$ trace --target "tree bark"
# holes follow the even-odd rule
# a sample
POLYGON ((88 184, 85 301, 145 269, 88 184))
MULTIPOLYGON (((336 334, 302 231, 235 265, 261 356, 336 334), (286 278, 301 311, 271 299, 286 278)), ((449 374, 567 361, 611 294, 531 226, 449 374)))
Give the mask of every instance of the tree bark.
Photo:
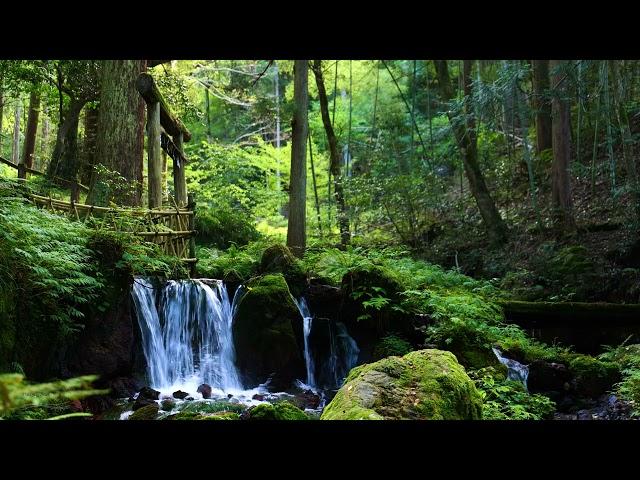
POLYGON ((538 153, 548 149, 552 148, 552 137, 551 104, 549 100, 549 60, 532 60, 533 74, 532 78, 533 90, 533 100, 535 112, 536 138, 536 148, 538 153))
POLYGON ((91 180, 92 171, 95 164, 96 143, 97 125, 99 112, 98 108, 85 108, 84 125, 84 134, 82 152, 82 159, 80 173, 80 182, 88 186, 91 180))
POLYGON ((334 194, 336 201, 338 222, 341 238, 341 242, 344 246, 350 243, 350 234, 349 219, 347 214, 346 205, 342 184, 341 163, 341 159, 335 134, 329 117, 328 102, 322 71, 322 64, 321 60, 314 60, 312 68, 316 81, 317 86, 322 119, 328 141, 330 153, 330 170, 334 180, 334 194))
POLYGON ((109 200, 122 205, 141 206, 143 179, 144 117, 144 101, 136 88, 136 81, 139 75, 146 67, 146 60, 104 60, 102 66, 100 105, 96 141, 96 165, 101 165, 120 174, 128 185, 123 185, 118 188, 107 187, 106 192, 96 184, 101 182, 94 170, 88 199, 89 203, 106 204, 109 200))
POLYGON ((306 246, 306 152, 308 125, 308 60, 296 60, 294 66, 294 113, 292 123, 292 136, 288 223, 287 236, 287 245, 295 256, 302 257, 306 246))
POLYGON ((20 126, 21 104, 18 98, 15 103, 14 120, 14 124, 12 142, 12 162, 17 165, 19 162, 19 158, 20 130, 20 126))
MULTIPOLYGON (((477 155, 477 138, 475 128, 475 121, 472 108, 468 102, 472 94, 472 86, 471 71, 472 61, 466 59, 463 64, 463 84, 464 94, 467 100, 462 112, 458 113, 448 110, 447 114, 463 159, 464 169, 469 182, 470 188, 482 217, 491 244, 505 243, 507 236, 507 230, 491 196, 479 166, 477 155), (459 117, 460 113, 464 115, 466 121, 460 121, 459 117)), ((449 74, 446 60, 434 60, 441 97, 443 101, 448 102, 453 98, 454 93, 449 74)))
POLYGON ((28 116, 22 161, 26 167, 33 168, 33 158, 35 150, 37 132, 40 107, 40 93, 36 88, 30 93, 30 98, 28 116))
POLYGON ((79 167, 78 134, 78 126, 80 117, 80 113, 86 102, 85 100, 71 99, 70 105, 65 112, 63 122, 59 125, 55 144, 51 159, 47 171, 47 176, 52 180, 55 176, 71 181, 75 181, 79 167))
POLYGON ((571 186, 569 169, 570 165, 570 145, 571 141, 570 106, 568 101, 567 80, 561 68, 564 62, 559 60, 551 60, 549 66, 551 73, 552 103, 552 140, 553 156, 551 176, 552 186, 552 204, 554 212, 553 218, 556 226, 571 229, 575 228, 575 223, 572 210, 571 186))

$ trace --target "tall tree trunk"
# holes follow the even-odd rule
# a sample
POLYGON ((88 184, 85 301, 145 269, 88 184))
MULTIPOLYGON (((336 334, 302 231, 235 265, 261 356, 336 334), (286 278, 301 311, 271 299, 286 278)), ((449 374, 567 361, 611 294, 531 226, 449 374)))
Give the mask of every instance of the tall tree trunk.
POLYGON ((72 99, 64 115, 63 122, 59 125, 55 144, 51 159, 47 171, 47 176, 52 179, 58 177, 71 181, 75 181, 79 167, 78 134, 78 127, 81 111, 86 102, 84 100, 72 99))
POLYGON ((119 173, 129 185, 120 185, 116 188, 110 188, 102 182, 94 172, 91 183, 88 199, 89 203, 106 204, 109 200, 122 205, 138 206, 142 204, 144 129, 144 103, 135 86, 136 79, 146 68, 146 60, 104 60, 102 66, 102 72, 100 98, 100 108, 96 139, 96 165, 101 165, 110 171, 119 173))
POLYGON ((80 182, 87 185, 91 182, 91 177, 95 163, 97 125, 99 113, 99 108, 86 108, 84 118, 84 134, 82 151, 83 157, 80 173, 80 182))
POLYGON ((549 100, 549 60, 532 60, 533 74, 532 78, 534 107, 535 111, 536 139, 536 148, 538 153, 548 149, 552 148, 551 104, 549 100))
POLYGON ((559 227, 573 229, 575 225, 572 209, 572 203, 570 177, 569 169, 570 165, 570 146, 571 140, 570 107, 568 98, 566 74, 562 70, 563 61, 557 60, 551 60, 549 66, 551 75, 552 101, 552 130, 553 156, 551 176, 552 186, 552 203, 554 211, 554 223, 559 227))
POLYGON ((40 93, 35 87, 30 96, 28 116, 23 153, 22 161, 26 167, 33 168, 33 158, 35 150, 37 132, 40 107, 40 93))
POLYGON ((20 125, 21 107, 21 103, 19 99, 16 99, 15 105, 14 116, 14 124, 12 142, 12 162, 17 165, 19 162, 20 140, 20 125))
POLYGON ((0 155, 2 155, 3 138, 2 133, 3 120, 4 108, 4 97, 3 78, 4 77, 0 76, 0 155))
POLYGON ((338 222, 341 238, 341 242, 344 246, 350 243, 349 219, 347 214, 346 205, 342 183, 341 164, 341 159, 335 134, 329 117, 328 102, 322 71, 322 64, 321 60, 314 60, 312 68, 316 81, 322 119, 329 145, 330 155, 330 170, 334 180, 334 193, 336 201, 338 222))
MULTIPOLYGON (((507 235, 507 230, 491 196, 479 166, 477 151, 477 138, 475 128, 475 121, 470 101, 472 93, 472 86, 471 71, 472 61, 466 59, 463 64, 463 83, 464 93, 467 100, 462 113, 466 119, 465 123, 459 120, 459 114, 450 110, 447 113, 461 153, 465 172, 469 182, 470 188, 482 217, 491 244, 505 243, 507 235)), ((442 100, 448 102, 454 97, 454 93, 449 74, 446 60, 434 60, 442 100)))
POLYGON ((50 131, 50 122, 48 109, 45 103, 44 112, 42 124, 42 131, 40 145, 40 151, 38 164, 33 167, 41 171, 44 167, 44 160, 48 154, 49 139, 50 131))
POLYGON ((287 234, 287 245, 296 256, 302 257, 306 246, 306 149, 308 129, 308 60, 296 60, 294 66, 294 113, 292 123, 292 137, 291 158, 288 225, 287 234))

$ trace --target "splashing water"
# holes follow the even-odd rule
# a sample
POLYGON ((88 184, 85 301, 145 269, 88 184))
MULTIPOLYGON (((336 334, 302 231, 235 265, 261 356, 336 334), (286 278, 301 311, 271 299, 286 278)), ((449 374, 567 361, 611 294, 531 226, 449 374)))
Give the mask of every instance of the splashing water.
POLYGON ((495 348, 491 348, 501 364, 506 365, 508 370, 506 379, 521 382, 524 386, 527 391, 527 382, 529 371, 528 365, 524 365, 514 360, 503 357, 501 352, 495 348))
POLYGON ((149 279, 137 278, 131 290, 142 335, 143 350, 147 361, 147 372, 151 386, 161 391, 171 391, 178 389, 194 392, 199 384, 206 383, 220 396, 228 392, 235 394, 243 393, 242 386, 235 364, 235 352, 232 335, 232 322, 238 301, 242 294, 240 286, 231 303, 226 288, 222 281, 216 281, 213 287, 200 280, 169 281, 161 288, 159 308, 156 308, 156 291, 149 279))

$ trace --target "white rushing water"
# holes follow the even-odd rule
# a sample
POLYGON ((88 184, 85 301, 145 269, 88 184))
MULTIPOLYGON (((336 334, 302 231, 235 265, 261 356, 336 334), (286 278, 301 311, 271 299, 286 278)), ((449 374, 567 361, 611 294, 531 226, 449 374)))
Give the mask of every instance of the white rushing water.
POLYGON ((316 389, 315 372, 315 367, 309 343, 309 336, 311 332, 313 318, 311 314, 305 299, 302 296, 299 300, 294 299, 303 319, 304 350, 305 363, 306 369, 306 385, 312 389, 316 389))
POLYGON ((527 390, 527 382, 529 371, 528 366, 520 363, 515 360, 504 357, 500 351, 494 347, 492 349, 494 353, 500 362, 501 363, 506 366, 508 370, 506 379, 521 382, 524 386, 527 390))
POLYGON ((231 303, 223 281, 216 281, 213 287, 200 280, 169 281, 164 284, 159 293, 159 303, 156 309, 156 292, 151 282, 143 278, 136 278, 132 292, 142 336, 142 342, 150 385, 165 394, 179 389, 193 394, 201 383, 206 383, 212 387, 213 396, 222 396, 228 393, 240 396, 251 392, 244 391, 235 365, 235 354, 232 336, 232 322, 236 304, 241 294, 240 287, 231 303))

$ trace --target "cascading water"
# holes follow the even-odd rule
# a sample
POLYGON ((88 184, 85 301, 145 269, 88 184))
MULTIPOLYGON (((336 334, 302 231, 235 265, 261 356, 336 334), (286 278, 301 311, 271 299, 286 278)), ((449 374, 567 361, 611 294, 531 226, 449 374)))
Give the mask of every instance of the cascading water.
POLYGON ((527 382, 529 371, 528 366, 520 363, 515 360, 503 357, 501 352, 495 348, 491 348, 501 364, 507 366, 507 379, 520 382, 524 385, 526 391, 527 388, 527 382))
POLYGON ((309 340, 313 324, 313 317, 304 298, 302 297, 298 300, 294 300, 303 319, 304 350, 307 378, 306 386, 310 387, 315 390, 319 388, 333 389, 339 388, 349 371, 356 365, 359 353, 359 349, 356 342, 348 333, 346 326, 342 322, 328 323, 329 345, 329 354, 327 360, 321 363, 317 372, 309 340))
POLYGON ((294 300, 300 312, 303 319, 304 350, 305 363, 306 369, 306 384, 313 389, 316 389, 315 369, 310 347, 309 342, 309 336, 311 332, 313 318, 311 314, 305 299, 301 296, 300 300, 294 300))
POLYGON ((188 391, 194 391, 198 384, 206 383, 219 392, 242 391, 242 385, 234 362, 235 354, 232 336, 232 321, 237 301, 241 295, 239 287, 231 304, 226 288, 222 281, 216 281, 213 287, 200 280, 178 281, 168 281, 161 290, 159 308, 156 308, 156 292, 151 282, 143 278, 136 278, 132 293, 142 334, 142 344, 148 367, 148 376, 152 387, 161 390, 168 390, 181 387, 188 391))

